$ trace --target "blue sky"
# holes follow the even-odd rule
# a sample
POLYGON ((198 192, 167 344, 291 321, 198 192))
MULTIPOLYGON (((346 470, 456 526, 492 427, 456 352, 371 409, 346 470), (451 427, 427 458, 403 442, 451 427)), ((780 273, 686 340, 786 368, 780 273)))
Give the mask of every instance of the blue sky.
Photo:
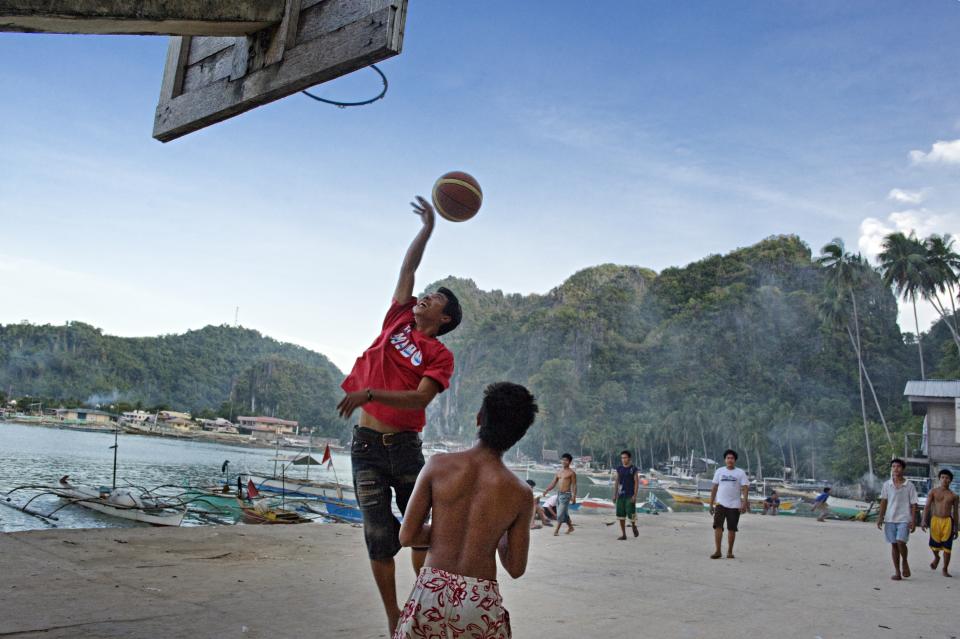
MULTIPOLYGON (((0 34, 0 323, 86 321, 118 335, 151 335, 232 322, 238 305, 241 325, 324 352, 345 369, 374 336, 393 287, 399 260, 418 226, 406 203, 446 170, 465 169, 479 178, 486 196, 482 212, 468 224, 439 223, 418 277, 420 285, 453 273, 508 292, 545 292, 582 267, 607 262, 644 265, 659 271, 782 233, 796 233, 816 249, 836 235, 871 255, 883 233, 893 229, 960 233, 960 1, 901 2, 448 2, 420 0, 411 4, 403 54, 381 65, 392 83, 386 99, 370 107, 340 110, 295 95, 163 146, 150 137, 166 48, 166 38, 0 34)), ((326 97, 363 98, 380 87, 371 71, 317 89, 326 97)))

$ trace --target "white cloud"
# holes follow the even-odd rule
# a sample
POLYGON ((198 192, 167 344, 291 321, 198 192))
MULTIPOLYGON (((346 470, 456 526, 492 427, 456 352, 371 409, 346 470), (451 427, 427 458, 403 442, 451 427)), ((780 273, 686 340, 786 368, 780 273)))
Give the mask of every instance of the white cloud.
POLYGON ((925 195, 923 191, 910 191, 898 188, 894 188, 889 193, 887 197, 891 200, 899 203, 915 205, 921 203, 924 199, 925 195))
POLYGON ((960 165, 960 139, 949 141, 940 140, 934 143, 929 151, 913 150, 909 152, 910 161, 914 164, 953 164, 960 165))
POLYGON ((953 233, 960 225, 960 215, 954 214, 939 214, 922 207, 889 213, 885 220, 871 217, 865 218, 861 223, 858 244, 860 252, 868 259, 873 261, 881 251, 884 237, 890 233, 901 232, 908 235, 912 232, 921 238, 934 234, 953 233))

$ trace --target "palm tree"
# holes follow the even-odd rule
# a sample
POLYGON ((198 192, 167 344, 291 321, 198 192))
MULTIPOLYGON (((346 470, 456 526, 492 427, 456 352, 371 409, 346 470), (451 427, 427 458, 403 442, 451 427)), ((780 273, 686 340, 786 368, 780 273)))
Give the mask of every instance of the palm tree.
POLYGON ((858 306, 854 289, 862 280, 864 263, 859 254, 855 255, 846 252, 843 240, 836 238, 821 249, 821 254, 816 263, 826 271, 834 295, 829 295, 827 300, 829 317, 836 321, 843 307, 842 298, 849 295, 852 305, 855 340, 855 347, 858 363, 858 380, 869 473, 872 483, 874 476, 872 453, 870 441, 863 383, 863 372, 862 349, 860 335, 858 306))
POLYGON ((911 301, 915 318, 916 336, 920 359, 921 379, 925 379, 925 372, 921 336, 917 317, 916 300, 918 295, 925 296, 925 292, 931 287, 927 274, 927 250, 924 244, 912 233, 908 236, 898 232, 887 235, 883 242, 883 249, 878 256, 885 286, 893 286, 898 297, 911 301))
POLYGON ((954 242, 953 238, 945 234, 941 236, 935 235, 928 237, 925 243, 926 253, 927 276, 925 280, 925 285, 924 297, 932 303, 949 329, 960 353, 960 327, 957 316, 955 301, 955 287, 960 286, 960 255, 953 248, 954 242), (945 307, 939 297, 940 293, 946 293, 951 303, 951 318, 947 316, 945 307))

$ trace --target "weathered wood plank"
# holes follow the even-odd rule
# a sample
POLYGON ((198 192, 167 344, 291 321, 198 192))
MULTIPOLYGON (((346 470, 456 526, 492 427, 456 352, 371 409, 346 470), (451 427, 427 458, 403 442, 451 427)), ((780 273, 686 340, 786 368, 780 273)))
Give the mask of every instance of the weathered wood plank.
POLYGON ((236 42, 242 38, 226 36, 228 37, 199 37, 194 39, 190 49, 188 60, 187 64, 191 65, 196 63, 205 58, 215 54, 224 49, 234 46, 236 42))
POLYGON ((359 20, 365 16, 373 14, 395 4, 394 0, 363 0, 351 2, 337 2, 330 0, 326 0, 308 7, 302 5, 300 13, 300 25, 296 40, 298 44, 309 41, 359 20))
POLYGON ((237 49, 244 49, 243 44, 247 38, 239 38, 237 42, 242 43, 237 46, 220 50, 213 55, 202 59, 198 63, 187 66, 184 73, 183 89, 182 93, 188 93, 222 79, 230 77, 234 70, 236 62, 235 57, 237 49))
POLYGON ((211 0, 141 0, 137 2, 126 0, 0 0, 0 31, 87 34, 207 35, 213 36, 242 35, 258 31, 280 22, 284 14, 285 0, 236 0, 228 3, 211 0))
POLYGON ((160 95, 160 101, 170 100, 182 93, 184 75, 186 64, 186 58, 189 52, 191 36, 176 36, 170 38, 160 95))
POLYGON ((404 16, 405 0, 395 0, 381 10, 306 42, 301 42, 286 51, 282 62, 254 70, 239 80, 220 79, 211 84, 187 91, 183 95, 159 104, 155 118, 154 137, 162 141, 168 141, 250 109, 332 79, 400 53, 402 26, 395 23, 404 16))

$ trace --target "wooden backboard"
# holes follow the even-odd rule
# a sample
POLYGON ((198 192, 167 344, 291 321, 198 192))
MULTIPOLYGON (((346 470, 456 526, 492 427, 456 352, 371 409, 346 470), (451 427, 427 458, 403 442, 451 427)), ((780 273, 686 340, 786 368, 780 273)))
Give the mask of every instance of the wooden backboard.
POLYGON ((278 24, 244 37, 179 36, 171 38, 154 125, 153 138, 166 142, 270 102, 360 69, 401 53, 408 0, 286 0, 283 17, 278 24))

